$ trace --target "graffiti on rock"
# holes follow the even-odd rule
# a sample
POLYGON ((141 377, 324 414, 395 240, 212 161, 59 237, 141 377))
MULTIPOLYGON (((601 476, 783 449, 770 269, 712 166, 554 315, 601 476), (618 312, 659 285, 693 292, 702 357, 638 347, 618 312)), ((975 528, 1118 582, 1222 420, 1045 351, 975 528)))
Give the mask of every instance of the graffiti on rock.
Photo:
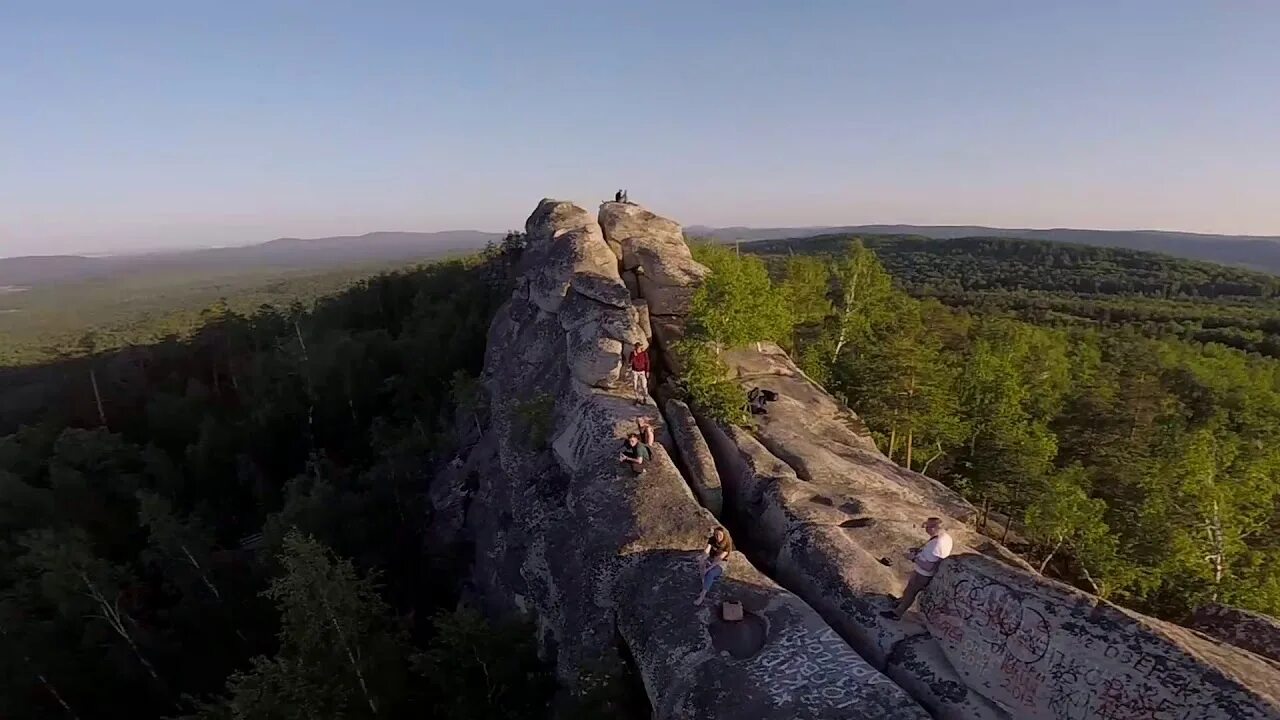
POLYGON ((771 640, 754 661, 762 669, 761 686, 778 706, 796 700, 813 705, 825 705, 838 708, 848 707, 862 701, 865 687, 892 682, 853 650, 830 628, 802 629, 771 640))
POLYGON ((938 641, 958 672, 984 694, 1012 709, 1021 708, 1019 716, 1057 720, 1192 720, 1211 717, 1237 717, 1233 703, 1204 686, 1205 680, 1158 646, 1144 647, 1146 640, 1132 633, 1068 622, 1051 623, 1044 613, 1052 613, 1041 600, 991 580, 952 575, 935 582, 922 597, 920 606, 926 617, 931 635, 938 641))

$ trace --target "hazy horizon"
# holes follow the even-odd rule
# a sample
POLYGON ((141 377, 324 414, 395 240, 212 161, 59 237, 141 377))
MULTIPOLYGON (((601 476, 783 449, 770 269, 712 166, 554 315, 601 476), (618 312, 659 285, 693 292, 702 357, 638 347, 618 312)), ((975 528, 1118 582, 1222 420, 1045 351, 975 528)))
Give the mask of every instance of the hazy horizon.
POLYGON ((323 237, 380 231, 502 230, 519 226, 539 198, 554 195, 593 205, 626 185, 633 199, 690 225, 770 227, 888 224, 1161 230, 1240 235, 1279 236, 1280 96, 1272 87, 1280 71, 1280 4, 1152 2, 1033 7, 995 3, 917 6, 818 2, 795 8, 761 2, 619 5, 493 3, 483 9, 388 1, 356 10, 328 0, 291 8, 236 1, 203 8, 127 1, 104 6, 80 0, 56 4, 19 3, 0 8, 0 93, 16 111, 0 116, 0 255, 101 254, 254 244, 281 237, 323 237))

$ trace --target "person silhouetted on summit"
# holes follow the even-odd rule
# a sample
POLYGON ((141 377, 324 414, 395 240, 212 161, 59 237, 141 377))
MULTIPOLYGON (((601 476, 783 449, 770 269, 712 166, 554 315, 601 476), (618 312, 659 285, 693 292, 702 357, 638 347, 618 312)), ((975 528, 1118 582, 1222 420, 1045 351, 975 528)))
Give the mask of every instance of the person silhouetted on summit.
POLYGON ((621 202, 625 203, 629 203, 628 192, 625 188, 624 190, 623 188, 621 196, 621 202))
POLYGON ((622 202, 623 198, 623 192, 620 188, 615 195, 615 202, 622 202))

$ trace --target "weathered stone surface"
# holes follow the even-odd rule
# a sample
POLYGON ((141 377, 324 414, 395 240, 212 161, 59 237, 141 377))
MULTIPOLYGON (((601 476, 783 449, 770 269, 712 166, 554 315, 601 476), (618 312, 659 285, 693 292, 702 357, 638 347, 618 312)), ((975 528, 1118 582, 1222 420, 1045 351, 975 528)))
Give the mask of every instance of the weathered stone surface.
POLYGON ((638 667, 657 718, 875 718, 925 720, 927 715, 908 695, 858 656, 812 609, 736 555, 703 609, 691 606, 699 587, 697 559, 715 519, 698 502, 664 446, 658 444, 648 471, 635 476, 617 461, 622 442, 643 415, 665 436, 663 422, 655 407, 634 405, 627 389, 609 387, 624 338, 644 337, 633 307, 608 303, 612 291, 579 293, 579 274, 589 274, 592 288, 623 286, 616 272, 595 261, 590 245, 599 239, 575 208, 546 200, 530 219, 525 277, 490 327, 483 381, 490 398, 489 425, 463 464, 475 485, 462 505, 451 497, 432 499, 452 515, 465 506, 468 536, 475 548, 473 579, 478 602, 489 611, 526 613, 538 624, 541 650, 555 660, 559 677, 572 686, 580 671, 615 653, 619 637, 638 667), (721 626, 712 609, 725 598, 742 602, 748 614, 740 626, 759 633, 742 640, 721 626))
POLYGON ((722 513, 722 493, 721 482, 710 450, 687 404, 675 398, 665 400, 662 407, 688 481, 701 504, 718 518, 722 513))
POLYGON ((780 349, 767 344, 723 354, 733 379, 780 393, 750 431, 697 421, 721 484, 721 515, 750 559, 737 554, 703 609, 689 605, 699 586, 695 561, 715 518, 695 501, 692 485, 706 504, 711 482, 679 472, 670 451, 696 443, 686 415, 663 396, 669 429, 653 407, 633 405, 627 388, 617 387, 623 346, 647 335, 616 265, 645 269, 655 293, 638 277, 635 288, 648 300, 653 339, 667 368, 670 346, 683 332, 680 299, 705 278, 679 240, 679 226, 635 206, 607 203, 600 212, 602 231, 580 207, 544 200, 526 225, 531 240, 516 289, 491 326, 484 382, 490 396, 490 420, 468 454, 430 493, 444 533, 457 535, 461 514, 476 558, 472 577, 477 602, 493 613, 524 613, 537 621, 541 647, 570 686, 579 670, 616 655, 619 640, 637 664, 657 718, 908 718, 950 720, 1219 720, 1280 720, 1280 664, 1181 628, 1130 613, 1040 576, 996 543, 964 527, 974 509, 948 487, 897 466, 879 453, 861 421, 798 370, 780 349), (945 561, 914 612, 901 622, 881 618, 912 572, 902 550, 924 542, 919 520, 931 515, 947 517, 958 555, 945 561), (647 472, 635 477, 616 461, 622 439, 642 414, 655 423, 661 443, 647 472), (743 603, 747 616, 732 624, 720 619, 715 608, 728 599, 743 603))
POLYGON ((616 243, 621 247, 623 269, 636 275, 639 293, 649 304, 651 315, 687 315, 693 294, 710 271, 694 260, 685 242, 680 224, 654 214, 637 205, 625 203, 605 203, 600 208, 599 223, 610 243, 616 243))
POLYGON ((1197 609, 1191 622, 1191 627, 1228 643, 1276 661, 1280 661, 1280 620, 1258 613, 1214 603, 1197 609))
POLYGON ((1069 587, 977 555, 966 554, 945 561, 920 601, 931 633, 966 682, 1010 710, 1016 718, 1178 718, 1255 720, 1280 718, 1280 667, 1256 655, 1211 641, 1191 631, 1127 611, 1069 587))
POLYGON ((647 304, 643 300, 637 299, 633 301, 637 317, 637 324, 647 340, 651 340, 653 335, 649 312, 647 304))

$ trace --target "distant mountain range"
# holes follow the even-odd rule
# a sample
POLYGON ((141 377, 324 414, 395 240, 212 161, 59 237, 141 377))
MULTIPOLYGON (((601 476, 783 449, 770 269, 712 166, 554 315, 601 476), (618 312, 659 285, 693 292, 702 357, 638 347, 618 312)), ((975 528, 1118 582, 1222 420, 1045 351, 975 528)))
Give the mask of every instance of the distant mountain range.
POLYGON ((836 233, 875 235, 913 235, 939 239, 949 239, 965 237, 1004 237, 1133 249, 1250 268, 1280 275, 1280 236, 1239 236, 1144 230, 1126 231, 1071 229, 1017 229, 968 226, 863 225, 859 226, 763 228, 690 226, 684 230, 690 237, 706 237, 725 242, 784 239, 836 233))
POLYGON ((358 236, 342 236, 311 239, 283 238, 249 246, 100 257, 68 256, 37 256, 0 258, 0 287, 11 286, 23 287, 106 278, 141 272, 233 272, 243 269, 321 269, 367 263, 436 258, 450 253, 476 251, 490 241, 501 241, 503 234, 463 230, 427 233, 409 232, 376 232, 358 236))
MULTIPOLYGON (((311 239, 283 238, 251 246, 99 257, 71 256, 39 256, 0 258, 0 288, 33 286, 107 278, 140 272, 233 272, 252 269, 315 270, 360 264, 433 259, 453 253, 477 251, 490 241, 501 241, 503 234, 462 230, 438 232, 377 232, 356 236, 340 236, 311 239)), ((1217 235, 1159 231, 1120 231, 1068 229, 1018 229, 966 226, 864 225, 762 228, 687 226, 686 235, 728 242, 783 239, 837 233, 876 235, 913 235, 941 239, 968 237, 1006 237, 1126 248, 1244 267, 1280 274, 1280 237, 1217 235)))

